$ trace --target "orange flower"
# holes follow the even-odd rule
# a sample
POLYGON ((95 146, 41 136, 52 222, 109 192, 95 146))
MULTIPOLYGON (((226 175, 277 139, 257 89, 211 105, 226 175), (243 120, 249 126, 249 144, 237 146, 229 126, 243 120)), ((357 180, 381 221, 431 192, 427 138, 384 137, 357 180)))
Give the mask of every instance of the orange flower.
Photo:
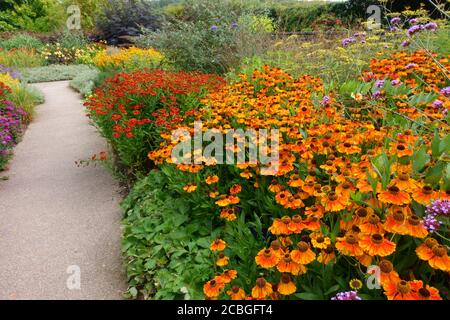
POLYGON ((223 209, 220 214, 220 218, 224 219, 228 221, 235 221, 237 218, 235 213, 235 209, 233 208, 226 208, 228 209, 223 209))
POLYGON ((425 206, 430 205, 431 201, 437 199, 438 195, 438 193, 437 192, 433 190, 433 188, 427 185, 426 185, 421 188, 417 188, 413 191, 412 196, 415 201, 425 206))
POLYGON ((384 259, 379 262, 378 266, 380 267, 380 283, 383 287, 387 285, 389 283, 396 283, 401 280, 398 274, 394 269, 393 264, 388 260, 384 259))
POLYGON ((432 268, 441 270, 446 272, 450 272, 450 258, 447 253, 447 249, 445 246, 441 245, 436 245, 430 250, 432 251, 432 255, 428 262, 432 268))
POLYGON ((295 234, 299 234, 305 227, 305 226, 302 221, 302 219, 300 215, 296 215, 292 217, 291 221, 288 226, 289 231, 295 234))
POLYGON ((386 203, 394 204, 398 205, 409 204, 411 201, 409 194, 405 192, 400 190, 397 186, 390 186, 387 190, 383 191, 382 191, 378 194, 378 198, 381 202, 386 203))
POLYGON ((380 219, 378 215, 374 214, 371 214, 365 222, 359 225, 361 232, 369 234, 373 234, 378 233, 383 234, 384 232, 383 226, 380 219))
POLYGON ((406 225, 406 217, 402 209, 398 208, 393 212, 387 215, 386 220, 383 226, 385 230, 392 233, 396 233, 401 235, 405 235, 408 233, 408 229, 406 225))
POLYGON ((240 193, 242 189, 242 188, 240 184, 237 184, 233 185, 230 189, 230 194, 231 194, 235 195, 240 193))
POLYGON ((204 294, 209 298, 214 298, 219 296, 220 294, 222 289, 224 288, 224 284, 213 279, 213 280, 208 281, 204 286, 203 289, 204 294))
POLYGON ((331 241, 329 237, 325 237, 320 233, 313 233, 311 235, 310 234, 311 242, 314 248, 323 249, 327 248, 331 243, 331 241))
POLYGON ((252 292, 252 297, 256 299, 264 299, 271 294, 272 294, 273 290, 272 289, 272 285, 265 280, 263 277, 257 279, 255 287, 253 287, 252 292))
POLYGON ((290 180, 289 180, 288 184, 290 187, 297 188, 303 186, 304 183, 300 176, 298 174, 294 174, 290 176, 290 180))
POLYGON ((427 238, 425 241, 416 248, 416 253, 419 258, 420 259, 426 261, 430 260, 434 255, 432 249, 435 246, 439 244, 437 240, 433 238, 427 238))
POLYGON ((197 185, 195 184, 188 184, 184 186, 183 189, 185 191, 189 193, 191 193, 197 190, 197 185))
POLYGON ((428 234, 428 232, 422 224, 420 218, 415 215, 411 215, 406 221, 406 224, 407 234, 414 237, 421 238, 425 238, 428 234))
POLYGON ((305 229, 312 231, 318 231, 320 230, 321 226, 319 218, 318 218, 314 216, 310 216, 305 220, 303 222, 305 229))
POLYGON ((220 207, 225 207, 230 205, 231 203, 230 199, 225 195, 221 195, 219 199, 214 203, 216 204, 220 207))
POLYGON ((348 199, 349 198, 344 195, 339 196, 334 192, 330 192, 329 194, 321 199, 321 203, 324 207, 325 211, 337 212, 342 210, 345 209, 348 204, 349 204, 348 199))
POLYGON ((221 252, 218 256, 218 259, 216 261, 216 265, 222 267, 226 266, 227 264, 228 266, 229 261, 229 257, 226 256, 222 253, 221 252))
POLYGON ((241 288, 237 286, 232 286, 232 288, 231 289, 227 291, 227 293, 231 298, 233 300, 244 300, 246 295, 244 290, 241 288))
POLYGON ((352 154, 356 154, 360 152, 361 152, 361 148, 358 147, 349 142, 344 142, 346 143, 339 144, 337 147, 338 152, 350 155, 352 154))
POLYGON ((270 249, 272 250, 273 254, 278 255, 276 256, 281 257, 285 253, 279 241, 277 240, 275 240, 271 242, 270 249))
POLYGON ((297 248, 291 252, 291 257, 293 261, 299 264, 306 265, 310 263, 315 260, 316 255, 315 254, 310 248, 309 244, 307 242, 301 241, 297 243, 297 248))
POLYGON ((313 205, 313 206, 305 208, 305 215, 308 216, 313 216, 319 218, 323 217, 324 211, 324 207, 319 204, 318 204, 313 205))
POLYGON ((342 253, 342 254, 355 257, 363 255, 363 251, 359 245, 358 240, 354 235, 350 234, 344 237, 338 237, 336 243, 336 249, 342 253))
POLYGON ((407 146, 403 143, 399 142, 397 143, 393 142, 395 143, 391 143, 391 154, 396 154, 398 158, 407 157, 405 156, 410 156, 413 154, 413 150, 407 148, 407 146))
POLYGON ((281 278, 279 284, 278 282, 277 290, 280 294, 285 295, 290 295, 295 293, 296 291, 296 287, 294 283, 293 283, 289 274, 283 274, 281 278))
POLYGON ((281 218, 283 219, 275 219, 271 227, 269 227, 269 230, 272 234, 277 235, 288 235, 292 233, 289 229, 289 226, 291 222, 291 218, 287 216, 285 216, 281 218))
POLYGON ((419 301, 420 300, 442 300, 441 296, 439 295, 439 291, 435 288, 431 286, 427 285, 425 285, 417 291, 419 301))
POLYGON ((226 247, 226 242, 220 239, 217 239, 211 243, 210 248, 211 251, 223 251, 226 247))
POLYGON ((396 245, 395 243, 390 241, 386 239, 380 234, 373 234, 371 235, 366 235, 361 239, 359 243, 362 249, 370 255, 373 256, 377 255, 382 257, 387 256, 391 254, 395 251, 396 245))
POLYGON ((226 270, 219 276, 222 282, 226 284, 229 283, 237 277, 237 271, 232 269, 228 269, 230 270, 226 270))
POLYGON ((283 206, 286 205, 289 200, 290 197, 292 197, 292 195, 290 192, 286 191, 281 191, 276 194, 275 199, 277 203, 283 206))
POLYGON ((392 180, 391 183, 396 186, 401 190, 407 191, 407 192, 411 191, 417 187, 417 181, 414 181, 416 180, 410 178, 409 174, 406 172, 399 172, 398 177, 392 180))
POLYGON ((333 261, 335 261, 336 256, 335 255, 333 247, 330 244, 329 246, 320 252, 317 258, 317 261, 325 265, 333 261))
POLYGON ((281 259, 277 266, 277 268, 279 272, 288 273, 295 275, 306 273, 306 267, 297 263, 294 262, 291 258, 290 254, 286 253, 281 259))
POLYGON ((387 296, 388 300, 418 300, 419 298, 417 292, 420 289, 421 285, 418 281, 411 281, 399 280, 401 281, 387 283, 384 287, 384 294, 387 296))
POLYGON ((219 181, 219 177, 216 175, 212 175, 214 176, 208 176, 205 181, 207 185, 208 184, 209 185, 217 183, 219 181))
POLYGON ((256 263, 260 266, 267 269, 270 268, 275 267, 278 263, 280 261, 280 257, 276 254, 270 249, 261 249, 255 258, 256 263))

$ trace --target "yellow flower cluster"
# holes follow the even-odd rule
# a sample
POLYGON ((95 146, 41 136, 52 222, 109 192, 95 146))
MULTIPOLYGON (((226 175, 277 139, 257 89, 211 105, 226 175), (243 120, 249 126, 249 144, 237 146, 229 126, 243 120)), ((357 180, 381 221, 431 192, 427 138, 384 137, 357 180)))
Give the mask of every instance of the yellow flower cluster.
POLYGON ((96 55, 94 59, 94 63, 97 67, 101 68, 116 67, 122 67, 126 68, 138 65, 141 66, 152 67, 156 66, 160 64, 164 57, 160 52, 152 48, 148 49, 143 49, 135 47, 131 47, 126 49, 110 50, 102 50, 96 55))
POLYGON ((13 78, 7 73, 4 74, 0 73, 0 83, 2 83, 14 90, 20 86, 20 84, 19 80, 13 78))

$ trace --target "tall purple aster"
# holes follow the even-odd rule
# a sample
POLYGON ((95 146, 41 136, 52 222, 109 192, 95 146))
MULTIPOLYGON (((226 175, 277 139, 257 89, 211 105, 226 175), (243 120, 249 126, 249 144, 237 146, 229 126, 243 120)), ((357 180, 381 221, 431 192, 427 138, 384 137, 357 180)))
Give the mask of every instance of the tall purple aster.
POLYGON ((422 222, 424 227, 431 233, 437 231, 442 223, 437 219, 439 216, 443 216, 447 217, 450 216, 450 200, 434 200, 431 204, 427 206, 426 211, 427 214, 422 222))
POLYGON ((400 23, 401 22, 401 18, 399 17, 395 17, 391 19, 390 22, 392 25, 396 25, 400 23))
POLYGON ((442 89, 441 89, 440 93, 446 96, 450 96, 450 87, 446 87, 442 89))
POLYGON ((424 29, 432 31, 434 31, 438 29, 438 25, 437 24, 433 22, 430 22, 424 25, 424 29))
POLYGON ((378 80, 375 82, 375 86, 378 88, 382 88, 385 84, 385 81, 383 80, 378 80))

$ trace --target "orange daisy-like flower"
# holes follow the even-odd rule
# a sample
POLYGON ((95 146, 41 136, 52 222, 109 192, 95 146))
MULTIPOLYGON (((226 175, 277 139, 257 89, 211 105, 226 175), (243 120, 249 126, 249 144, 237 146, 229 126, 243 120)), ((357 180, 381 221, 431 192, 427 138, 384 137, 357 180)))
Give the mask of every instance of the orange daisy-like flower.
POLYGON ((337 147, 338 152, 350 155, 352 154, 356 154, 361 152, 361 148, 358 147, 349 142, 344 142, 346 143, 339 144, 337 147))
POLYGON ((300 176, 298 174, 294 174, 290 176, 290 180, 289 180, 288 184, 290 187, 297 188, 303 186, 304 183, 300 176))
POLYGON ((292 194, 288 191, 281 191, 276 194, 275 199, 277 203, 283 206, 286 205, 289 200, 292 196, 292 194))
POLYGON ((219 296, 221 292, 224 287, 224 283, 218 282, 214 279, 209 281, 204 285, 203 290, 204 294, 209 298, 214 298, 219 296))
POLYGON ((221 252, 218 256, 218 259, 216 261, 216 265, 220 267, 224 267, 224 266, 228 265, 229 261, 229 257, 226 256, 222 253, 221 252))
POLYGON ((428 261, 429 264, 432 268, 441 270, 446 272, 450 272, 450 258, 447 253, 447 249, 445 246, 441 245, 436 245, 430 250, 432 251, 432 255, 428 261))
POLYGON ((230 199, 225 195, 223 195, 214 203, 216 204, 220 207, 225 207, 230 205, 231 203, 230 199))
POLYGON ((333 261, 335 261, 336 258, 334 250, 332 246, 330 244, 329 246, 320 252, 317 258, 317 261, 325 265, 333 261))
POLYGON ((408 233, 408 229, 406 223, 406 216, 401 208, 400 208, 387 215, 386 220, 383 226, 385 230, 392 233, 396 233, 401 235, 405 235, 408 233))
POLYGON ((292 217, 291 221, 288 226, 289 231, 290 231, 294 234, 299 234, 305 227, 305 226, 300 215, 296 215, 292 217))
POLYGON ((290 295, 295 293, 296 291, 296 287, 291 278, 289 274, 283 274, 281 278, 279 284, 278 282, 277 290, 280 294, 285 295, 290 295))
POLYGON ((232 288, 231 289, 227 291, 227 293, 231 298, 233 300, 244 300, 246 296, 245 291, 241 288, 237 286, 232 286, 232 288))
POLYGON ((277 240, 275 240, 271 242, 270 249, 272 250, 273 254, 278 255, 276 256, 280 257, 285 254, 285 253, 279 241, 277 240))
POLYGON ((311 240, 311 244, 312 244, 314 248, 323 249, 327 248, 331 243, 331 241, 329 237, 326 237, 324 236, 320 233, 312 233, 310 236, 311 240))
POLYGON ((230 189, 230 194, 231 194, 235 195, 240 193, 242 189, 242 188, 240 184, 237 184, 233 185, 230 189))
POLYGON ((197 185, 195 184, 188 184, 184 186, 183 189, 185 191, 189 193, 191 193, 197 190, 197 185))
POLYGON ((373 234, 378 233, 382 234, 384 233, 384 229, 380 219, 378 215, 374 214, 371 214, 365 222, 359 225, 361 232, 369 234, 373 234))
POLYGON ((269 230, 272 234, 277 235, 288 235, 292 233, 289 229, 289 226, 291 222, 291 218, 287 216, 285 216, 280 219, 275 219, 271 227, 269 227, 269 230))
POLYGON ((348 201, 348 197, 344 196, 343 195, 339 196, 334 192, 330 192, 329 194, 321 199, 321 203, 324 207, 325 211, 336 212, 340 211, 346 208, 349 203, 348 201))
POLYGON ((343 254, 348 256, 352 256, 355 257, 363 255, 364 253, 358 243, 358 240, 354 235, 350 234, 344 237, 338 237, 335 245, 337 250, 343 254))
POLYGON ((396 154, 398 158, 400 158, 410 156, 413 154, 413 150, 409 149, 404 143, 399 142, 397 143, 392 143, 391 146, 391 154, 396 154))
POLYGON ((388 260, 384 259, 380 261, 378 265, 380 269, 380 283, 383 287, 389 283, 396 283, 401 280, 398 274, 394 269, 394 268, 393 264, 388 260))
POLYGON ((277 193, 282 191, 282 186, 275 180, 269 185, 268 189, 270 192, 277 193))
POLYGON ((420 218, 416 215, 412 215, 406 220, 406 224, 407 234, 414 237, 421 238, 425 238, 428 234, 428 232, 421 222, 420 218))
POLYGON ((413 191, 412 196, 415 201, 425 206, 430 205, 431 201, 437 199, 438 195, 436 191, 435 192, 431 186, 426 185, 421 188, 417 188, 413 191))
POLYGON ((272 285, 263 278, 262 277, 257 279, 255 287, 252 290, 252 297, 256 299, 264 299, 268 296, 272 294, 273 290, 272 289, 272 285))
POLYGON ((303 274, 306 273, 306 267, 297 263, 294 262, 291 258, 290 254, 286 253, 281 259, 278 264, 277 267, 278 271, 284 273, 289 273, 295 275, 303 274))
POLYGON ((230 270, 226 270, 219 276, 222 282, 226 284, 229 283, 237 277, 237 271, 232 269, 228 269, 230 270))
POLYGON ((362 249, 367 253, 372 256, 378 255, 383 257, 391 254, 395 251, 396 245, 395 243, 390 241, 386 239, 380 234, 374 234, 368 235, 363 236, 359 243, 362 249))
POLYGON ((235 221, 237 218, 235 213, 235 209, 233 208, 225 208, 227 209, 223 209, 220 214, 220 218, 224 219, 228 221, 235 221))
POLYGON ((219 177, 216 175, 212 175, 214 176, 208 176, 205 180, 206 184, 211 185, 217 183, 219 181, 219 177))
POLYGON ((299 264, 306 265, 310 263, 315 260, 316 255, 315 254, 310 248, 309 244, 307 242, 301 241, 297 243, 297 248, 291 252, 291 257, 293 261, 299 264))
POLYGON ((418 299, 421 300, 442 300, 442 299, 439 293, 438 289, 428 285, 426 285, 417 290, 418 299))
POLYGON ((325 211, 323 207, 319 204, 318 204, 313 205, 313 206, 305 208, 305 215, 308 216, 313 216, 319 218, 323 217, 323 215, 325 211))
POLYGON ((211 243, 210 248, 211 251, 223 251, 226 247, 226 242, 220 239, 216 239, 211 243))
POLYGON ((373 257, 367 254, 362 254, 364 255, 358 256, 356 258, 360 264, 366 267, 370 267, 368 266, 372 265, 372 261, 373 257))
POLYGON ((391 183, 399 188, 400 190, 411 191, 416 188, 418 183, 413 178, 412 180, 407 172, 400 172, 396 178, 391 181, 391 183))
POLYGON ((419 281, 411 281, 399 280, 401 281, 387 283, 384 287, 384 293, 389 300, 418 300, 419 298, 417 293, 422 285, 419 281))
POLYGON ((255 258, 256 263, 260 266, 267 269, 271 268, 276 266, 280 260, 280 256, 276 254, 270 249, 264 249, 260 251, 259 252, 255 258))
POLYGON ((408 193, 400 190, 397 186, 391 186, 386 190, 382 191, 378 194, 378 198, 381 202, 386 203, 398 205, 408 204, 412 201, 408 193))
POLYGON ((420 259, 426 261, 430 260, 433 256, 433 253, 432 248, 437 245, 439 245, 438 241, 436 239, 432 238, 427 238, 425 241, 416 248, 416 253, 419 258, 420 259))
POLYGON ((319 218, 318 218, 314 216, 310 216, 305 220, 303 222, 305 229, 312 231, 318 231, 320 230, 321 226, 319 218))

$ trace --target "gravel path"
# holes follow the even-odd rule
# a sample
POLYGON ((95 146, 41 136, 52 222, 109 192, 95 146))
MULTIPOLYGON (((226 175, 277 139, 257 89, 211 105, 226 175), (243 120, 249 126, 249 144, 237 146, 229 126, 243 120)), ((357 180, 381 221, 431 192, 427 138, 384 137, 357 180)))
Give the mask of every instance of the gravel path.
POLYGON ((120 247, 121 230, 118 187, 109 173, 99 166, 77 167, 75 161, 87 159, 105 149, 105 144, 85 117, 79 95, 70 89, 67 82, 36 84, 46 95, 46 103, 38 107, 36 118, 29 127, 23 140, 17 147, 9 170, 0 174, 10 178, 0 182, 0 299, 121 299, 126 283, 122 270, 120 247))

